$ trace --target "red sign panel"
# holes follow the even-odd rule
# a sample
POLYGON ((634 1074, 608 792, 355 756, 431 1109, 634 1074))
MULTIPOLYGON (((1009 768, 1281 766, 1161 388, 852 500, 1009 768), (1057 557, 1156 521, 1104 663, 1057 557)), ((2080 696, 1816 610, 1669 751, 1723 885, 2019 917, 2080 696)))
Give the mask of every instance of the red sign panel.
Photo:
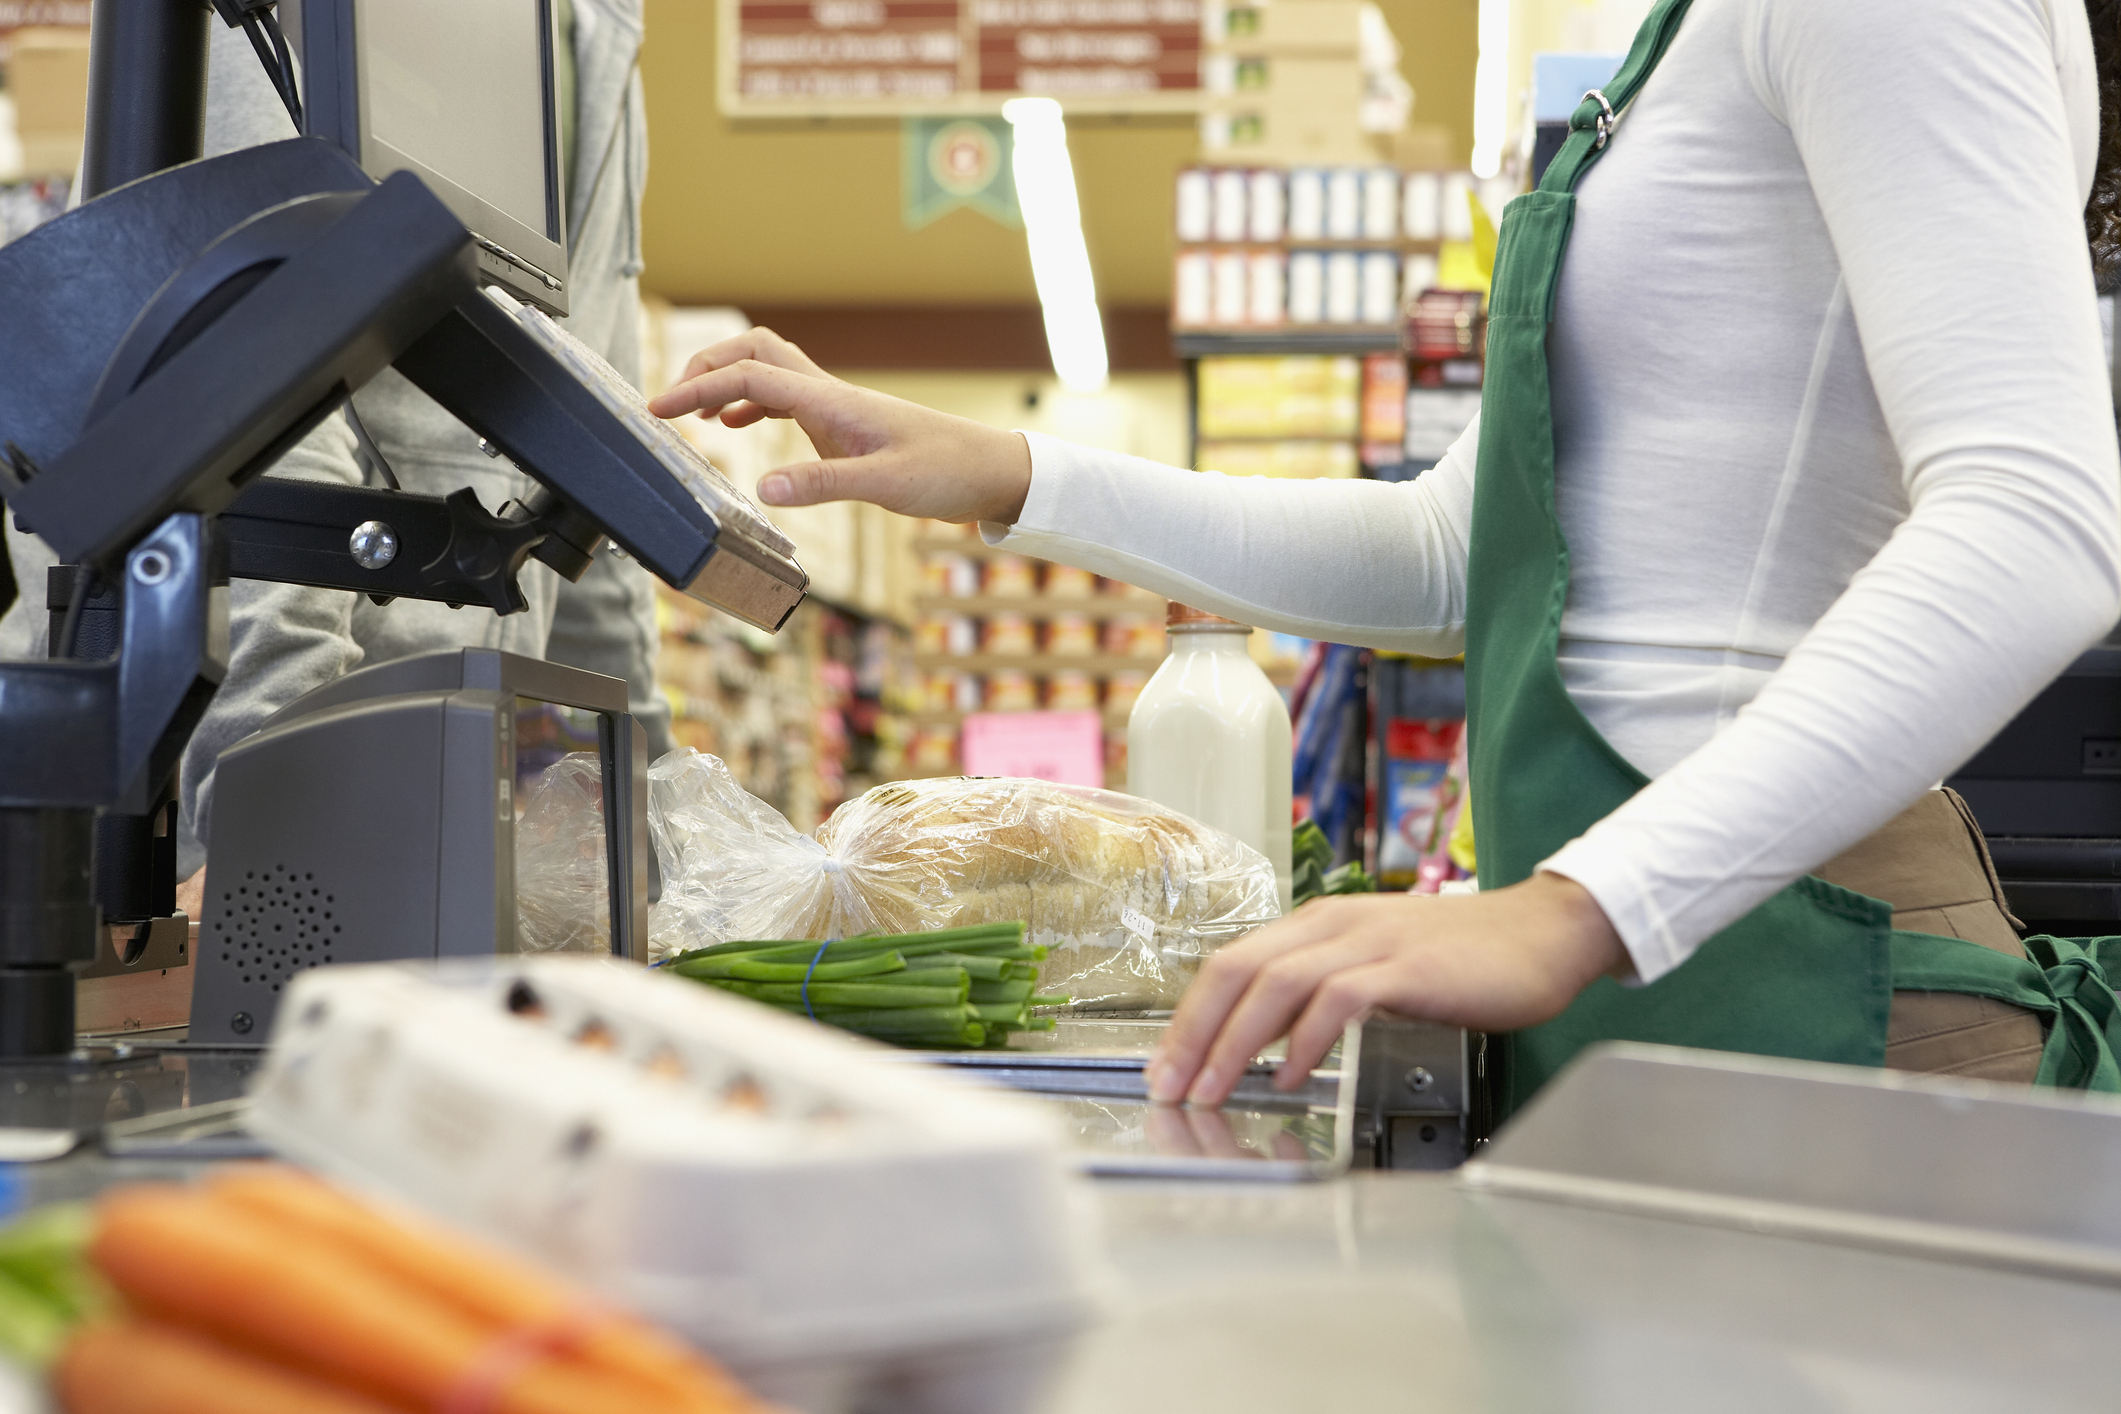
POLYGON ((1032 94, 1060 97, 1074 110, 1184 110, 1201 91, 1202 0, 808 0, 723 0, 722 107, 735 115, 889 112, 915 114, 992 111, 1009 96, 1032 94))

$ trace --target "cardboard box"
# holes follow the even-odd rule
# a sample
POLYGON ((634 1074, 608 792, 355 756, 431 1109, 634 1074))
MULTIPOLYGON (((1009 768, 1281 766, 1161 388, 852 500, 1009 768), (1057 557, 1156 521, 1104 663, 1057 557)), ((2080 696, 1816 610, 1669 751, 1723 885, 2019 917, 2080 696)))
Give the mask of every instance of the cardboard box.
POLYGON ((24 152, 24 176, 72 175, 79 162, 85 130, 89 45, 86 28, 33 27, 15 31, 8 67, 8 90, 15 103, 17 126, 24 152))
POLYGON ((1266 4, 1234 0, 1223 9, 1223 33, 1209 38, 1215 50, 1236 54, 1299 54, 1340 55, 1352 60, 1360 49, 1360 0, 1266 0, 1266 4))

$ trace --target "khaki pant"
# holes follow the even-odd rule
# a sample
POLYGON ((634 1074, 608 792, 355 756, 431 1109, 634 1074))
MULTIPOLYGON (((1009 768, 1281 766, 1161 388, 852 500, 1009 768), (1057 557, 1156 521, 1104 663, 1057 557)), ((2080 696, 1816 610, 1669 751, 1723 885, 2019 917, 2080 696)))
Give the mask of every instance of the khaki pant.
MULTIPOLYGON (((1935 789, 1876 833, 1812 873, 1825 880, 1892 904, 1895 928, 1962 938, 2019 958, 2026 956, 1980 831, 1966 804, 1953 790, 1935 789)), ((1891 1006, 1885 1064, 1890 1069, 2023 1083, 2033 1080, 2045 1040, 2042 1019, 2031 1011, 1992 999, 1956 993, 1895 990, 1891 1006)))

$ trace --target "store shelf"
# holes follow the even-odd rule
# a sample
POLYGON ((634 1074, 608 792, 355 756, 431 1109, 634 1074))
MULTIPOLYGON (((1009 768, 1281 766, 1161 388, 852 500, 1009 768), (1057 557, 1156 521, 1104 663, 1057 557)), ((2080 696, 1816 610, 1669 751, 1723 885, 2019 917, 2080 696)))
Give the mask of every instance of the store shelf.
POLYGON ((1235 329, 1182 329, 1173 331, 1173 351, 1180 358, 1192 358, 1237 355, 1353 355, 1402 352, 1402 332, 1397 324, 1390 325, 1323 326, 1235 329))
POLYGON ((1040 675, 1064 671, 1085 672, 1098 677, 1106 677, 1119 672, 1153 672, 1163 660, 1163 656, 1069 655, 1045 654, 977 654, 915 653, 915 666, 924 670, 952 670, 975 673, 1015 670, 1040 675))
MULTIPOLYGON (((917 727, 959 726, 972 713, 953 711, 922 711, 909 714, 911 720, 917 727)), ((1112 732, 1124 731, 1132 710, 1130 706, 1122 708, 1108 708, 1100 709, 1105 729, 1112 732)), ((1068 710, 1064 709, 1034 709, 1039 710, 1068 710)))
POLYGON ((980 617, 1015 613, 1040 621, 1071 614, 1098 620, 1117 618, 1162 620, 1166 612, 1166 601, 1156 595, 1104 595, 1072 596, 1035 594, 1031 595, 922 596, 914 600, 918 614, 959 614, 980 617))

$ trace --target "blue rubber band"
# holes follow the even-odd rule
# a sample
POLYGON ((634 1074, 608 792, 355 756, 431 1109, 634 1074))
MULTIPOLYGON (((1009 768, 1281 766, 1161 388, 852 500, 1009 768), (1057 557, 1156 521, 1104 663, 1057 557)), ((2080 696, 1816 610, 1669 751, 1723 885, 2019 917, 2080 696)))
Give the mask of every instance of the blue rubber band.
POLYGON ((809 999, 809 989, 811 977, 826 951, 834 940, 827 938, 820 946, 811 960, 802 983, 801 998, 806 1012, 814 1023, 818 1021, 809 999))

